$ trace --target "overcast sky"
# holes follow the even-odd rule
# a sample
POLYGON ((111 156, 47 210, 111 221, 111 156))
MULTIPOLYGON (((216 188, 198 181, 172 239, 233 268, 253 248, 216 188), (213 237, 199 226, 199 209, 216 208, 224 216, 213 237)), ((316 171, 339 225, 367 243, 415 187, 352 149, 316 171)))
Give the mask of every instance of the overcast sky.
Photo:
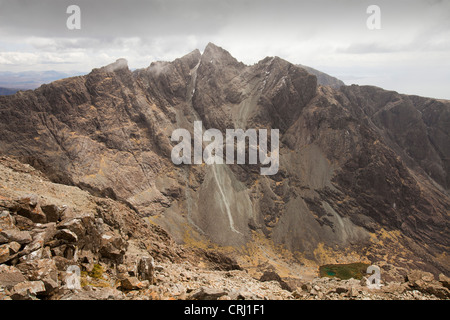
POLYGON ((36 71, 47 70, 88 72, 93 68, 108 64, 122 57, 128 60, 130 69, 146 67, 154 60, 172 60, 198 48, 201 52, 209 41, 229 51, 233 56, 247 64, 252 64, 268 56, 278 56, 292 62, 310 66, 338 77, 346 83, 369 84, 406 93, 441 98, 450 99, 450 0, 382 1, 330 0, 326 1, 202 0, 157 0, 153 1, 133 0, 129 1, 107 0, 96 1, 64 0, 0 0, 0 71, 36 71), (67 6, 77 4, 81 10, 81 30, 69 30, 65 25, 70 15, 66 13, 67 6), (369 30, 365 22, 371 15, 365 12, 370 4, 378 5, 381 10, 381 30, 369 30))

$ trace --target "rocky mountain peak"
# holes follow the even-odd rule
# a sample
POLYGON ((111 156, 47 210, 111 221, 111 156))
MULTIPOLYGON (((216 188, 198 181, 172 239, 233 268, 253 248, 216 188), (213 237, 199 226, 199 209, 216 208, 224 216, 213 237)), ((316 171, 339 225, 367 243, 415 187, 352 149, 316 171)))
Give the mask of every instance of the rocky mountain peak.
POLYGON ((245 66, 232 56, 229 52, 222 48, 212 43, 208 43, 203 52, 202 57, 202 63, 208 63, 221 66, 245 66))
MULTIPOLYGON (((281 244, 298 258, 301 263, 318 264, 360 260, 400 262, 404 268, 420 267, 436 274, 450 271, 446 253, 449 249, 448 225, 450 202, 448 191, 450 166, 449 102, 403 95, 373 87, 346 86, 336 89, 317 85, 317 77, 298 66, 277 57, 269 57, 250 67, 239 62, 225 50, 209 43, 202 54, 197 50, 171 62, 154 62, 148 68, 129 72, 126 61, 121 60, 83 76, 61 80, 34 90, 0 98, 0 153, 29 164, 42 171, 49 180, 78 187, 95 196, 114 199, 163 228, 179 243, 240 247, 254 245, 268 249, 281 244), (280 129, 279 171, 275 175, 260 177, 258 166, 248 164, 176 165, 171 161, 172 133, 177 128, 191 129, 199 119, 205 129, 214 128, 224 132, 231 128, 280 129)), ((278 252, 269 259, 279 259, 278 252)))
POLYGON ((195 66, 200 60, 202 55, 199 49, 196 49, 191 52, 187 54, 181 58, 179 59, 186 61, 189 65, 190 66, 195 66))
POLYGON ((121 58, 119 59, 118 59, 113 63, 101 68, 103 70, 106 72, 114 72, 119 70, 126 69, 128 70, 128 62, 126 59, 122 58, 121 58))

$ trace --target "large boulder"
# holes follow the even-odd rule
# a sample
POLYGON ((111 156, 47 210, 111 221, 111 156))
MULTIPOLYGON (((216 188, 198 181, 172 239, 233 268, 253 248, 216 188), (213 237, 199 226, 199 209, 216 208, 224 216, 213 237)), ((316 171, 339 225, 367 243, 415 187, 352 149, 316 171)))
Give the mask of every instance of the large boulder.
POLYGON ((9 212, 10 211, 2 211, 0 214, 0 230, 7 229, 11 229, 15 228, 14 222, 12 217, 9 212))
POLYGON ((269 281, 275 281, 279 283, 282 289, 290 291, 294 291, 293 290, 285 281, 284 282, 281 278, 275 271, 265 271, 264 273, 259 280, 262 282, 269 281))
POLYGON ((153 284, 154 280, 154 276, 155 266, 153 257, 148 256, 148 257, 141 257, 137 264, 137 276, 139 280, 145 280, 149 281, 150 284, 153 284))
POLYGON ((439 277, 439 281, 442 285, 448 289, 450 289, 450 277, 443 275, 445 274, 440 274, 439 277))
POLYGON ((430 282, 434 280, 434 276, 431 273, 420 270, 412 270, 414 271, 410 271, 406 276, 406 280, 412 285, 418 281, 420 280, 426 282, 430 282))
POLYGON ((408 284, 411 289, 417 290, 423 293, 431 294, 441 299, 450 299, 450 291, 447 287, 443 286, 442 282, 435 280, 434 276, 431 273, 418 270, 413 270, 407 274, 406 279, 408 284))
POLYGON ((54 204, 41 204, 41 209, 45 215, 46 217, 47 222, 58 222, 61 217, 63 213, 65 208, 61 208, 54 204))
POLYGON ((144 289, 149 287, 149 281, 146 280, 142 281, 135 277, 126 277, 125 279, 121 280, 121 286, 123 290, 127 290, 127 291, 144 289))
POLYGON ((55 262, 51 259, 41 259, 37 260, 27 261, 16 266, 22 273, 25 276, 31 281, 41 281, 45 284, 46 295, 51 293, 58 288, 58 271, 55 262))
POLYGON ((83 291, 77 290, 76 291, 72 290, 55 295, 50 299, 54 300, 123 300, 125 297, 124 293, 116 289, 112 288, 96 288, 96 290, 83 291))
POLYGON ((47 223, 47 218, 41 208, 39 203, 38 196, 34 195, 29 195, 18 199, 12 209, 14 211, 19 215, 23 216, 31 220, 36 223, 47 223))
POLYGON ((127 243, 122 237, 111 231, 107 231, 101 235, 101 239, 99 252, 102 258, 109 260, 117 264, 123 263, 123 258, 127 248, 127 243))
POLYGON ((17 284, 23 282, 27 280, 20 271, 20 270, 15 267, 11 266, 4 265, 0 265, 0 288, 2 288, 9 289, 13 287, 17 284))
POLYGON ((19 243, 15 242, 11 242, 6 244, 0 245, 0 264, 8 261, 16 257, 19 250, 20 250, 21 246, 19 243))
POLYGON ((43 282, 41 281, 25 281, 15 285, 11 290, 11 298, 14 300, 31 300, 36 299, 36 296, 45 292, 45 286, 43 282))
POLYGON ((67 229, 61 229, 57 231, 54 237, 57 239, 64 240, 70 243, 79 241, 77 235, 73 232, 67 229))
POLYGON ((223 296, 227 295, 227 292, 223 290, 215 288, 205 287, 200 287, 200 288, 196 290, 190 295, 190 299, 195 300, 216 300, 223 296))
POLYGON ((0 233, 0 243, 5 243, 15 241, 13 242, 17 242, 20 244, 27 244, 31 242, 32 241, 32 237, 28 231, 20 231, 16 229, 11 229, 7 230, 2 230, 0 233))

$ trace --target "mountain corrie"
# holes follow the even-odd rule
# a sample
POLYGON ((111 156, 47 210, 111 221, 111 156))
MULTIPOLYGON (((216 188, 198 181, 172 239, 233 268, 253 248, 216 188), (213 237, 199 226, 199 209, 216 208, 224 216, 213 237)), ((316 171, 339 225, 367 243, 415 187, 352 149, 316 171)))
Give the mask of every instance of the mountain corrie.
MULTIPOLYGON (((271 165, 268 167, 262 167, 260 170, 261 175, 273 175, 277 173, 279 166, 279 129, 271 129, 271 149, 270 154, 267 149, 268 141, 268 134, 267 129, 259 129, 257 134, 257 129, 249 129, 244 132, 242 129, 226 129, 225 141, 226 149, 226 164, 235 164, 235 141, 237 148, 236 164, 245 164, 246 160, 246 138, 248 138, 249 159, 248 164, 257 164, 259 155, 259 160, 262 165, 271 165)), ((193 164, 202 164, 202 156, 204 162, 209 165, 214 164, 223 164, 223 145, 224 139, 219 129, 208 129, 202 135, 202 121, 194 121, 193 164), (212 142, 203 149, 202 151, 203 141, 212 142)), ((173 147, 171 155, 172 162, 177 165, 182 164, 192 164, 191 149, 192 140, 190 132, 186 129, 176 129, 172 132, 171 141, 180 141, 177 145, 173 147)))

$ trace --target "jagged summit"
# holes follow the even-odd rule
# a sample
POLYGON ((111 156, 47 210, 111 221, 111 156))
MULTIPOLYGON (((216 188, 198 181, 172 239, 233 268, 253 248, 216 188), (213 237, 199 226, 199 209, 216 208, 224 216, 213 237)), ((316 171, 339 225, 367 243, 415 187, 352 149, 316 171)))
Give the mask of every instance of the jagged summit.
MULTIPOLYGON (((227 50, 210 42, 207 45, 202 54, 199 49, 196 49, 182 57, 175 60, 176 61, 186 61, 188 65, 192 65, 192 63, 204 62, 205 63, 213 63, 214 61, 217 68, 234 66, 240 68, 244 67, 245 65, 232 56, 227 50)), ((317 77, 318 84, 331 87, 336 89, 345 84, 340 80, 315 69, 302 65, 298 65, 309 73, 317 77)), ((102 70, 108 72, 112 72, 123 69, 128 69, 128 63, 126 59, 121 58, 110 64, 99 69, 93 69, 96 70, 102 70)), ((263 64, 269 62, 270 67, 273 67, 283 65, 291 65, 291 63, 277 56, 273 57, 267 57, 259 62, 263 64)), ((147 69, 159 73, 165 69, 172 62, 164 61, 156 61, 151 63, 147 69)))
POLYGON ((107 72, 114 72, 118 70, 124 69, 128 69, 128 62, 127 60, 123 58, 119 58, 114 62, 106 66, 101 68, 103 70, 107 72))
POLYGON ((186 58, 190 59, 190 58, 194 59, 198 61, 201 57, 201 53, 199 49, 196 49, 191 52, 187 54, 181 58, 179 59, 188 59, 186 58))
POLYGON ((224 68, 241 68, 245 67, 245 65, 232 56, 229 52, 222 48, 212 43, 208 43, 203 52, 201 58, 201 64, 211 64, 215 68, 219 69, 224 68))

